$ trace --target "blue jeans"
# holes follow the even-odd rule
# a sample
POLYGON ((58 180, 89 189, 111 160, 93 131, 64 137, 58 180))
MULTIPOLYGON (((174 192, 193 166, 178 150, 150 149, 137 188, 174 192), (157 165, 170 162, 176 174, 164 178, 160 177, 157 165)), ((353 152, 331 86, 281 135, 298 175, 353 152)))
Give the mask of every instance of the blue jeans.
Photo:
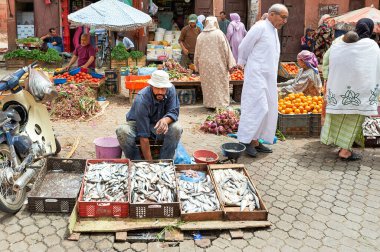
POLYGON ((48 48, 50 48, 54 49, 59 52, 62 52, 62 48, 59 46, 55 46, 51 44, 53 43, 47 43, 48 48))
MULTIPOLYGON (((139 149, 136 144, 136 140, 138 140, 136 133, 136 125, 135 121, 127 121, 127 124, 119 126, 116 130, 116 134, 121 148, 126 158, 133 160, 142 160, 139 149)), ((160 135, 156 134, 156 130, 154 129, 154 125, 151 126, 151 138, 156 140, 163 141, 163 145, 160 152, 160 159, 174 159, 175 151, 180 140, 182 132, 183 132, 182 128, 178 122, 174 122, 169 125, 168 131, 165 135, 161 134, 160 135)))

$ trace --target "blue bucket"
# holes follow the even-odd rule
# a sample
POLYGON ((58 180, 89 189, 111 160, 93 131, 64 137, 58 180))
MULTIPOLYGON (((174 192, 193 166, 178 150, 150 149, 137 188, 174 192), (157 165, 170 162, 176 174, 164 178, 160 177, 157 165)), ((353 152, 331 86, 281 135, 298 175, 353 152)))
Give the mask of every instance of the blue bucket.
POLYGON ((58 85, 59 84, 63 84, 67 83, 67 79, 65 78, 56 78, 58 79, 54 79, 54 84, 58 85))

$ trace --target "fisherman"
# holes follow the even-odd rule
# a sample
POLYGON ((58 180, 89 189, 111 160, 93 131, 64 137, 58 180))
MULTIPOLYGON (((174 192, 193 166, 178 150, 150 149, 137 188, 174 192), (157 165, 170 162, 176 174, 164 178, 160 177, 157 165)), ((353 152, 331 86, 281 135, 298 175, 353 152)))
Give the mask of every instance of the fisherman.
POLYGON ((169 75, 164 71, 160 70, 156 70, 148 81, 150 85, 139 91, 133 104, 126 116, 127 123, 118 127, 116 130, 117 138, 126 158, 134 160, 142 160, 140 152, 137 146, 136 141, 140 142, 142 155, 145 160, 152 160, 152 156, 150 148, 150 140, 164 141, 160 153, 160 159, 173 159, 178 144, 183 130, 177 121, 179 114, 179 102, 175 88, 169 80, 169 75))

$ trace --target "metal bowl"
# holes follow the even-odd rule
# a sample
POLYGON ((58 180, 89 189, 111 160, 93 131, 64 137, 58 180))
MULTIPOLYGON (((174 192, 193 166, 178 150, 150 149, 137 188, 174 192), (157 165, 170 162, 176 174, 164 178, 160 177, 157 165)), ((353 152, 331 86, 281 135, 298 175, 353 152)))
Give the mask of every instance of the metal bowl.
POLYGON ((243 144, 239 143, 235 143, 231 142, 232 143, 225 143, 221 146, 222 152, 224 156, 230 159, 235 159, 239 158, 246 148, 243 144))

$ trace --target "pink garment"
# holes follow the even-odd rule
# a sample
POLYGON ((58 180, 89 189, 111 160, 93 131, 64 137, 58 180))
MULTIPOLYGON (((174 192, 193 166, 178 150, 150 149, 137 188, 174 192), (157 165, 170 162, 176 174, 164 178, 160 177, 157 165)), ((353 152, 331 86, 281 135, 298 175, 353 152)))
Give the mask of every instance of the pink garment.
POLYGON ((245 26, 241 21, 240 23, 240 16, 236 13, 231 13, 230 15, 231 21, 227 29, 227 38, 231 47, 233 55, 237 63, 238 59, 238 48, 241 42, 247 33, 245 26))

